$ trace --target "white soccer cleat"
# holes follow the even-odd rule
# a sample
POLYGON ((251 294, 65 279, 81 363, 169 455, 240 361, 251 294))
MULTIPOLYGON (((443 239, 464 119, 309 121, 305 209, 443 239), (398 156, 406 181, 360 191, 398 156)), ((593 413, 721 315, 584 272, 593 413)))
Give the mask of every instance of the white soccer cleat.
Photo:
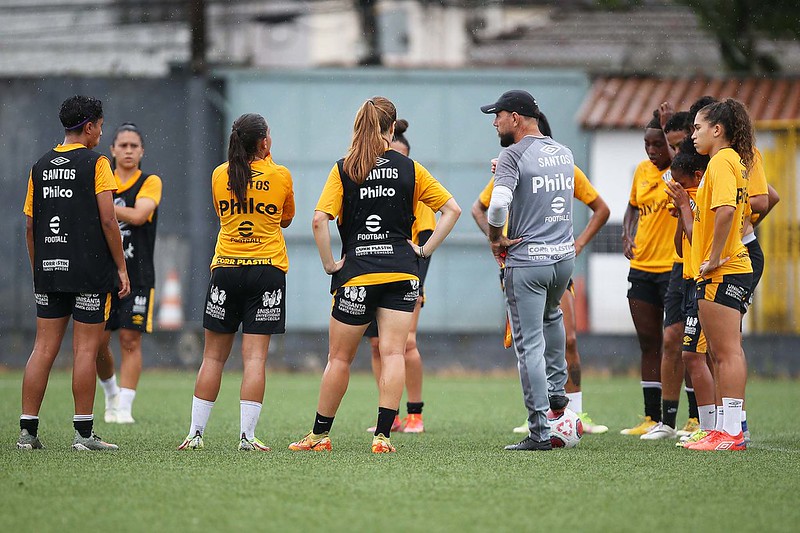
POLYGON ((117 410, 116 413, 115 422, 118 424, 131 424, 136 423, 130 411, 121 411, 117 410))
POLYGON ((640 440, 650 440, 673 439, 679 438, 677 432, 674 428, 660 422, 654 426, 646 433, 640 436, 640 440))
POLYGON ((116 423, 117 419, 117 409, 119 398, 119 394, 106 398, 105 407, 104 419, 105 423, 116 423))

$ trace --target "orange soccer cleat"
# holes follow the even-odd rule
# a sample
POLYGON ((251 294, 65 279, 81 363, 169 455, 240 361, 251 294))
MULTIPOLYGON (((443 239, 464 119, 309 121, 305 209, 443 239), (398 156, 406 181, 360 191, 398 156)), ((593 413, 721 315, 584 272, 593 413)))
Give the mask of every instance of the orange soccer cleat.
POLYGON ((332 449, 331 441, 327 433, 316 435, 312 432, 309 432, 299 441, 291 443, 288 448, 293 451, 331 451, 332 449))
POLYGON ((403 420, 403 427, 400 431, 404 433, 424 433, 424 427, 422 414, 410 414, 403 420))
POLYGON ((692 450, 707 451, 745 451, 747 447, 744 441, 744 437, 742 432, 735 436, 730 435, 723 431, 712 431, 704 438, 685 447, 692 450))
POLYGON ((392 445, 389 439, 382 434, 379 434, 373 437, 372 445, 371 447, 372 453, 391 453, 396 452, 396 448, 392 445))

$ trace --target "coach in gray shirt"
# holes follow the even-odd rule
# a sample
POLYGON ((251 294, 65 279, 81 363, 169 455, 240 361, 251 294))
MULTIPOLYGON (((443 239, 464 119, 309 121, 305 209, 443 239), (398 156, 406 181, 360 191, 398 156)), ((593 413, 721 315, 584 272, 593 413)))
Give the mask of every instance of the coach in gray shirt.
POLYGON ((503 149, 497 164, 494 187, 488 211, 491 247, 499 264, 505 267, 505 291, 525 405, 528 411, 529 436, 517 444, 506 446, 508 450, 551 450, 546 410, 562 411, 568 403, 564 388, 567 380, 565 354, 565 338, 562 315, 559 304, 573 271, 575 253, 572 220, 572 203, 574 184, 574 160, 570 149, 543 135, 539 129, 538 120, 541 114, 535 99, 525 91, 515 90, 504 93, 496 103, 480 107, 483 113, 496 115, 494 122, 503 149), (508 224, 507 236, 503 236, 503 225, 508 224))

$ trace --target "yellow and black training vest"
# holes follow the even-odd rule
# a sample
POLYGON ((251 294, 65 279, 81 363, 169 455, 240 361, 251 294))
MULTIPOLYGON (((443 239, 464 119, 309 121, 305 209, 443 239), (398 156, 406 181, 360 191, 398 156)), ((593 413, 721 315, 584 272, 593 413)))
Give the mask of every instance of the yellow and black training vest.
POLYGON ((343 170, 343 159, 337 162, 340 178, 344 187, 341 220, 339 231, 342 242, 342 257, 346 258, 343 268, 332 276, 331 293, 353 278, 368 273, 397 273, 418 274, 417 256, 406 240, 411 239, 414 216, 413 198, 416 184, 414 161, 390 149, 378 157, 377 163, 361 185, 354 182, 343 170))
POLYGON ((33 166, 31 174, 33 189, 34 279, 35 292, 107 293, 114 289, 116 282, 116 268, 102 229, 95 191, 95 167, 100 154, 85 148, 64 152, 50 150, 33 166))
MULTIPOLYGON (((132 287, 140 287, 151 288, 155 286, 154 255, 158 214, 158 207, 156 207, 150 220, 139 226, 119 221, 119 225, 130 283, 132 287)), ((137 181, 131 188, 120 193, 114 192, 114 201, 115 205, 131 208, 135 206, 137 196, 150 175, 142 173, 137 181)))

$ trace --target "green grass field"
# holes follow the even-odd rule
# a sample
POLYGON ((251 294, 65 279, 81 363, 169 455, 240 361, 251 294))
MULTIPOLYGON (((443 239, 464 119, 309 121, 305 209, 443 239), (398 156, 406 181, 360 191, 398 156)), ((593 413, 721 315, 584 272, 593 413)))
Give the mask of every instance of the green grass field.
MULTIPOLYGON (((617 432, 636 421, 642 403, 637 379, 589 377, 584 384, 584 404, 596 421, 612 427, 607 435, 586 435, 578 448, 548 452, 505 452, 502 446, 520 439, 509 431, 525 419, 519 386, 513 377, 428 377, 425 384, 425 435, 393 435, 397 453, 377 457, 369 452, 370 435, 363 430, 374 421, 377 397, 371 375, 354 375, 333 430, 333 453, 292 453, 285 447, 310 429, 320 380, 318 375, 268 374, 266 401, 257 435, 274 449, 269 453, 237 453, 239 374, 228 373, 205 435, 205 450, 194 452, 174 451, 187 432, 194 375, 186 372, 144 373, 133 413, 138 421, 133 427, 95 423, 97 434, 121 446, 116 453, 81 453, 70 451, 72 403, 68 373, 53 374, 42 411, 40 436, 48 449, 34 452, 16 451, 21 373, 0 373, 0 491, 0 531, 196 530, 335 531, 532 531, 538 529, 592 531, 797 531, 800 527, 800 447, 796 423, 800 416, 798 382, 751 380, 748 411, 754 441, 749 451, 738 453, 700 453, 675 448, 672 441, 644 442, 617 432)), ((98 389, 96 412, 102 417, 102 392, 98 389)), ((683 397, 679 423, 686 421, 685 401, 683 397)))

